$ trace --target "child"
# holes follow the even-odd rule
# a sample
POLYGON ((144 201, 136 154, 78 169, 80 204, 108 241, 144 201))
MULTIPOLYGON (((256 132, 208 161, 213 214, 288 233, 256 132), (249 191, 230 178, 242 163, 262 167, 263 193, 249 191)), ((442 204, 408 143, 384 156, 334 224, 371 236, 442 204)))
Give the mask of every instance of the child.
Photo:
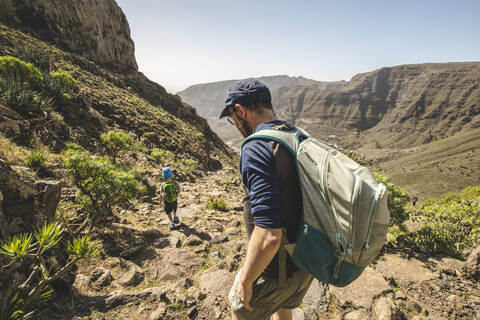
POLYGON ((178 195, 180 191, 180 187, 177 181, 173 180, 173 173, 169 167, 164 167, 162 170, 162 177, 166 181, 161 183, 161 187, 160 202, 163 198, 164 208, 166 213, 170 221, 170 229, 173 230, 176 224, 180 223, 179 219, 176 214, 177 208, 177 201, 178 195))

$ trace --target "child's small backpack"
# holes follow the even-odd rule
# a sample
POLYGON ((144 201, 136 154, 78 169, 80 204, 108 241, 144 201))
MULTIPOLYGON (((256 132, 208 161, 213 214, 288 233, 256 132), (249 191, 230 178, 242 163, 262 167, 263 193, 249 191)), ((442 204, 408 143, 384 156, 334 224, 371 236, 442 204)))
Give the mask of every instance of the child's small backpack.
POLYGON ((173 179, 172 181, 162 183, 161 187, 162 191, 162 195, 165 201, 168 202, 175 202, 177 199, 177 192, 176 183, 173 179))
POLYGON ((296 266, 323 282, 342 287, 347 285, 358 278, 368 264, 377 256, 384 244, 390 219, 387 203, 387 195, 385 186, 375 180, 369 171, 338 151, 311 137, 303 130, 296 128, 291 131, 268 129, 258 131, 247 138, 243 144, 253 139, 263 139, 280 143, 292 154, 295 160, 302 195, 303 209, 302 217, 298 224, 296 243, 285 246, 296 266))

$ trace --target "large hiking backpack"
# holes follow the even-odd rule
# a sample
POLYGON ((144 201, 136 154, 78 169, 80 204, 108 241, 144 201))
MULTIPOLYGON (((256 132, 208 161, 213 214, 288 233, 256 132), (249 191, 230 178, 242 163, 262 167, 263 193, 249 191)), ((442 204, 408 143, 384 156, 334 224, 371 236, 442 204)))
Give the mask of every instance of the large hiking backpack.
POLYGON ((295 160, 303 204, 303 213, 299 222, 295 244, 285 245, 296 266, 323 282, 342 287, 347 285, 359 277, 365 268, 377 255, 385 242, 390 216, 387 205, 386 187, 376 181, 367 168, 360 165, 338 151, 315 139, 298 127, 291 131, 268 129, 261 130, 248 137, 242 145, 253 139, 263 139, 280 143, 292 154, 295 160))
POLYGON ((165 201, 168 202, 174 202, 176 201, 178 196, 177 194, 177 190, 175 181, 170 181, 172 182, 166 182, 162 183, 161 187, 162 191, 162 195, 165 201))

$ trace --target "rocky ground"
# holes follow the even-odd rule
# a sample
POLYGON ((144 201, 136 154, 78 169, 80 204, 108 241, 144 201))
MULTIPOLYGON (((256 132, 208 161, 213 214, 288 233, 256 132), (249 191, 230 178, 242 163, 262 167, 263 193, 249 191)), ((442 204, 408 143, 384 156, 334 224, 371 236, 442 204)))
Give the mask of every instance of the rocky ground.
MULTIPOLYGON (((54 312, 45 313, 48 319, 104 320, 123 319, 230 319, 227 295, 236 271, 241 264, 245 253, 246 243, 241 208, 242 191, 233 169, 225 169, 193 182, 182 182, 178 214, 182 223, 175 230, 169 231, 167 218, 158 200, 146 198, 132 204, 129 208, 119 212, 120 222, 100 234, 95 240, 102 249, 100 257, 93 260, 79 263, 74 278, 73 288, 68 297, 53 301, 54 312), (227 211, 221 211, 207 208, 206 203, 210 196, 222 198, 227 204, 227 211)), ((295 310, 293 319, 480 319, 480 283, 465 279, 466 270, 464 262, 447 257, 427 257, 389 243, 379 259, 365 270, 361 277, 345 289, 325 286, 315 281, 300 308, 295 310)))

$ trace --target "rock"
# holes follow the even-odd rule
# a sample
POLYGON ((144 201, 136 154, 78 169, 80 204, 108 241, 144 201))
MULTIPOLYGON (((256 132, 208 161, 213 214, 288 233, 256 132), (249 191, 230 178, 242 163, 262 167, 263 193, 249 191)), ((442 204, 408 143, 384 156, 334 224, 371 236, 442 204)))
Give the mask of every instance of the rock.
POLYGON ((372 308, 372 312, 375 317, 376 320, 389 320, 394 319, 393 315, 396 313, 395 310, 395 305, 393 301, 389 298, 384 296, 376 300, 372 308))
POLYGON ((90 277, 81 273, 76 275, 74 283, 74 287, 79 288, 88 286, 90 282, 90 277))
POLYGON ((386 277, 401 281, 404 280, 416 282, 420 282, 434 279, 435 277, 432 271, 422 262, 414 258, 408 259, 404 258, 399 254, 386 254, 377 261, 375 269, 386 277))
POLYGON ((161 254, 154 259, 146 262, 145 266, 150 274, 155 275, 154 280, 175 280, 198 271, 202 268, 203 260, 187 249, 173 248, 162 249, 161 254))
POLYGON ((480 280, 480 246, 479 246, 471 253, 465 262, 462 267, 462 275, 464 278, 476 280, 480 280))
POLYGON ((370 267, 367 267, 360 277, 348 286, 343 288, 331 287, 328 288, 328 292, 329 300, 336 304, 337 306, 341 307, 349 304, 356 308, 363 308, 369 310, 375 297, 390 289, 390 287, 387 282, 380 273, 374 270, 370 267))
POLYGON ((407 311, 419 314, 420 313, 422 312, 422 308, 419 304, 419 303, 413 300, 409 300, 408 302, 407 300, 406 307, 407 311))
POLYGON ((226 234, 217 234, 213 236, 210 242, 214 244, 223 242, 228 241, 228 235, 226 234))
POLYGON ((151 241, 159 238, 163 235, 161 231, 157 229, 148 229, 150 230, 146 230, 142 233, 144 237, 151 241))
POLYGON ((292 319, 295 320, 305 320, 305 315, 302 309, 298 308, 296 308, 292 310, 292 319))
POLYGON ((196 307, 194 306, 192 307, 187 311, 187 315, 189 319, 195 319, 197 317, 198 313, 198 311, 196 307))
POLYGON ((177 210, 177 214, 181 219, 186 218, 192 218, 196 216, 196 211, 190 208, 184 207, 185 208, 180 208, 177 210))
POLYGON ((223 257, 221 253, 219 252, 221 251, 217 251, 210 253, 209 256, 214 259, 217 260, 221 260, 223 257))
POLYGON ((204 243, 200 245, 196 248, 194 250, 195 253, 198 253, 206 251, 209 245, 208 243, 204 243))
POLYGON ((303 300, 303 305, 308 306, 314 309, 322 309, 322 311, 326 310, 328 303, 326 297, 326 287, 328 286, 315 279, 314 279, 312 283, 303 300))
POLYGON ((60 200, 61 186, 61 182, 54 180, 39 180, 35 181, 35 177, 28 168, 22 167, 11 167, 4 161, 0 159, 0 190, 3 199, 2 204, 2 216, 3 222, 7 227, 0 231, 5 234, 9 233, 28 232, 32 231, 33 226, 43 224, 45 220, 52 218, 60 200))
POLYGON ((129 264, 129 268, 128 272, 124 274, 121 278, 118 279, 118 283, 123 286, 136 286, 142 282, 144 280, 145 276, 144 272, 135 264, 130 262, 129 264))
POLYGON ((161 320, 165 314, 167 310, 167 306, 166 303, 162 302, 158 305, 158 306, 150 315, 148 319, 151 320, 161 320))
POLYGON ((134 44, 130 36, 130 31, 127 19, 118 4, 113 0, 73 0, 68 2, 45 0, 28 1, 2 0, 3 4, 0 14, 0 21, 11 27, 20 29, 32 34, 41 39, 55 44, 62 49, 81 55, 89 59, 111 67, 119 71, 138 70, 134 54, 134 44))
POLYGON ((363 309, 359 309, 352 311, 345 315, 343 319, 346 320, 364 320, 369 319, 369 317, 367 311, 363 309))
POLYGON ((225 230, 225 234, 228 236, 230 236, 235 235, 240 233, 240 230, 237 228, 229 228, 225 230))
POLYGON ((226 298, 229 292, 235 276, 235 273, 232 273, 225 270, 220 270, 214 271, 203 273, 199 281, 201 290, 208 296, 212 295, 221 297, 226 298))
POLYGON ((203 243, 203 242, 197 235, 193 234, 189 235, 191 236, 188 236, 183 245, 186 246, 197 246, 203 243))
POLYGON ((101 287, 108 286, 113 280, 113 278, 109 270, 102 267, 97 267, 91 272, 90 277, 90 281, 96 285, 94 286, 101 287))

